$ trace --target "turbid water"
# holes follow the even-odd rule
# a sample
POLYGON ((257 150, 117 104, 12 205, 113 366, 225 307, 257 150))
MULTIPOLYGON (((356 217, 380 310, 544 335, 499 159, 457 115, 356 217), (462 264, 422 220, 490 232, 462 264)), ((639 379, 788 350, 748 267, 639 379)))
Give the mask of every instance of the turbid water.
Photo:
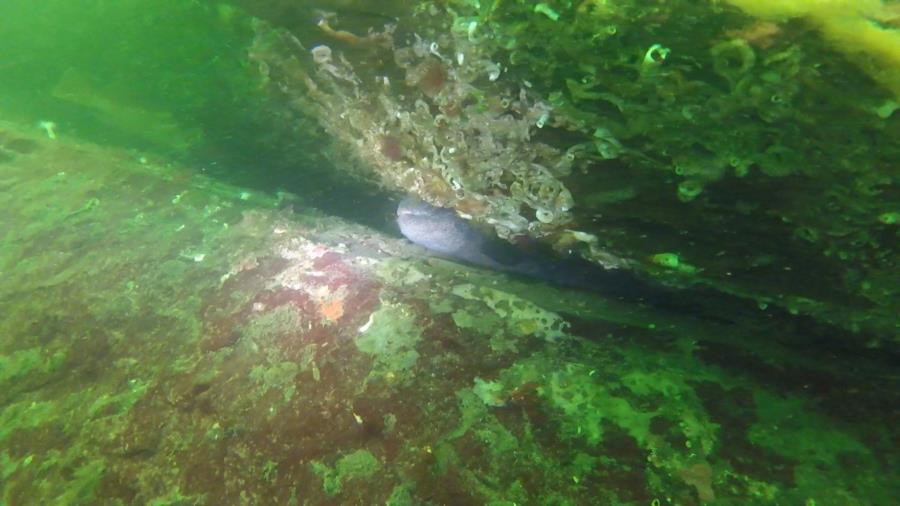
POLYGON ((889 0, 484 2, 308 1, 4 0, 0 10, 0 505, 60 504, 721 505, 889 505, 897 498, 900 277, 898 259, 900 115, 900 4, 889 0))

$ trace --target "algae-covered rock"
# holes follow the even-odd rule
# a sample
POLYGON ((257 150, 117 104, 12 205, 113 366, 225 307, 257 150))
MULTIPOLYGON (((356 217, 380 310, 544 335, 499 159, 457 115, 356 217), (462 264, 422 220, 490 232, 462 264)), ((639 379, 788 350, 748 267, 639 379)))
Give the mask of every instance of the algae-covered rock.
POLYGON ((419 355, 415 348, 421 337, 421 335, 415 321, 415 314, 410 308, 400 304, 392 304, 384 302, 380 309, 370 315, 369 322, 356 340, 356 345, 359 350, 373 358, 373 369, 369 376, 391 380, 396 379, 409 380, 419 355))
MULTIPOLYGON (((889 226, 896 183, 891 160, 900 157, 897 115, 891 114, 897 65, 893 9, 875 0, 857 8, 853 2, 698 2, 683 0, 653 4, 636 1, 559 3, 457 1, 424 5, 391 23, 370 22, 370 35, 340 33, 329 21, 317 48, 299 52, 289 33, 259 23, 252 57, 271 75, 292 75, 272 90, 306 118, 316 116, 341 147, 333 154, 351 174, 397 191, 415 193, 432 203, 445 206, 511 240, 524 234, 601 264, 633 269, 664 284, 703 287, 768 305, 770 313, 788 308, 788 301, 802 297, 813 302, 798 311, 842 330, 844 340, 867 346, 897 346, 894 316, 900 309, 897 289, 860 290, 892 272, 898 234, 889 226), (675 252, 690 263, 658 268, 660 251, 675 252), (596 238, 589 242, 572 242, 572 236, 596 238), (396 37, 408 31, 417 33, 413 40, 396 37)), ((360 21, 347 12, 347 27, 360 21)))
POLYGON ((359 478, 363 479, 372 477, 381 467, 380 462, 369 452, 365 450, 357 450, 338 459, 333 468, 315 461, 311 464, 315 473, 322 478, 324 490, 330 495, 335 495, 340 493, 347 482, 359 478))

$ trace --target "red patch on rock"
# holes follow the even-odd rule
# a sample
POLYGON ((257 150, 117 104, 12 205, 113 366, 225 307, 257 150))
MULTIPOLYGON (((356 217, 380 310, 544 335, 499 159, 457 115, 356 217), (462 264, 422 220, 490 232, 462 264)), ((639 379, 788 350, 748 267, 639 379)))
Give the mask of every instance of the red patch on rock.
POLYGON ((404 149, 400 141, 397 137, 389 135, 384 135, 379 138, 379 146, 381 154, 393 161, 401 161, 404 157, 404 149))

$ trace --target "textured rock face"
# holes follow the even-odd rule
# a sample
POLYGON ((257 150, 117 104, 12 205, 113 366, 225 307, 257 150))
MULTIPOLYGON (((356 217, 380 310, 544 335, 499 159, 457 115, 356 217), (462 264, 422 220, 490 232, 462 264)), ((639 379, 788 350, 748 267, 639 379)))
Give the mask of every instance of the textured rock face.
POLYGON ((392 24, 353 43, 372 58, 353 63, 342 52, 325 44, 312 47, 308 54, 295 55, 301 44, 294 36, 260 23, 251 56, 264 65, 265 77, 274 83, 284 80, 290 82, 282 88, 301 109, 315 111, 328 133, 353 148, 344 165, 361 177, 373 179, 390 188, 409 191, 434 204, 454 207, 493 226, 502 238, 526 233, 541 236, 560 230, 571 218, 572 196, 559 177, 571 173, 578 148, 560 149, 534 138, 535 132, 544 127, 550 119, 551 106, 524 85, 501 78, 501 66, 463 33, 450 31, 431 41, 417 36, 413 44, 399 47, 392 24), (488 99, 486 86, 495 97, 488 99), (398 73, 405 78, 392 81, 398 73))
POLYGON ((891 450, 897 427, 872 421, 896 416, 898 390, 888 363, 795 344, 811 330, 788 323, 750 318, 724 323, 660 314, 648 307, 508 280, 501 275, 422 258, 407 242, 303 208, 285 212, 277 198, 212 181, 193 170, 62 138, 52 141, 3 123, 0 137, 17 155, 0 163, 0 205, 8 211, 0 225, 0 307, 0 463, 3 467, 2 500, 9 504, 266 504, 343 504, 648 503, 664 496, 684 505, 714 500, 744 504, 856 502, 890 503, 898 462, 891 450))
MULTIPOLYGON (((882 84, 895 68, 892 49, 870 53, 897 35, 890 7, 872 1, 855 11, 852 3, 834 2, 812 14, 810 2, 791 2, 791 11, 756 19, 725 3, 680 1, 649 5, 641 2, 582 2, 564 9, 548 3, 506 2, 480 7, 463 1, 427 4, 388 23, 347 14, 328 17, 327 28, 278 30, 260 22, 250 58, 261 64, 266 82, 297 111, 316 117, 337 143, 332 157, 343 170, 392 190, 408 192, 490 227, 505 240, 525 234, 603 265, 629 268, 673 286, 700 285, 751 301, 764 311, 811 316, 860 346, 897 348, 898 291, 894 159, 899 158, 897 101, 882 84), (877 33, 867 46, 859 35, 847 60, 834 50, 833 24, 847 18, 847 10, 877 33), (872 61, 882 61, 883 73, 872 67, 872 61)), ((781 3, 758 2, 750 13, 776 9, 781 3)))
POLYGON ((224 3, 3 0, 0 11, 0 107, 0 504, 560 504, 894 504, 899 463, 897 354, 900 272, 897 268, 899 121, 889 63, 900 43, 874 56, 862 42, 834 51, 834 30, 845 19, 874 46, 896 34, 895 2, 835 0, 762 1, 620 0, 574 2, 341 0, 317 6, 295 0, 246 0, 253 13, 272 16, 280 31, 224 3), (324 214, 303 203, 316 201, 379 224, 392 219, 393 203, 382 220, 349 194, 350 186, 419 194, 511 240, 526 234, 594 262, 628 268, 669 285, 706 287, 713 303, 727 293, 752 303, 705 319, 534 283, 426 257, 406 241, 324 214), (199 142, 164 126, 171 119, 204 132, 200 166, 186 165, 140 149, 124 127, 146 138, 146 118, 158 118, 166 145, 199 142), (298 195, 278 191, 268 163, 273 152, 287 160, 298 195), (794 20, 751 18, 728 4, 768 9, 792 5, 794 20), (234 174, 256 188, 223 184, 220 152, 240 153, 234 174), (91 75, 96 92, 63 85, 70 66, 91 75), (123 150, 76 140, 76 133, 130 147, 123 150), (4 122, 12 116, 39 114, 21 126, 4 122))

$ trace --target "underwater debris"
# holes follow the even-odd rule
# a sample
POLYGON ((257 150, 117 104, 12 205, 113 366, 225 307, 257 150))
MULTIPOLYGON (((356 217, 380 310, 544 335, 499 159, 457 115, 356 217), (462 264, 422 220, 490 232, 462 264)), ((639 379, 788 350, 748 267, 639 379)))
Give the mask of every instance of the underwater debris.
POLYGON ((38 125, 39 128, 44 131, 48 139, 53 140, 57 140, 56 128, 57 130, 57 124, 52 121, 48 121, 44 120, 39 122, 38 125))

